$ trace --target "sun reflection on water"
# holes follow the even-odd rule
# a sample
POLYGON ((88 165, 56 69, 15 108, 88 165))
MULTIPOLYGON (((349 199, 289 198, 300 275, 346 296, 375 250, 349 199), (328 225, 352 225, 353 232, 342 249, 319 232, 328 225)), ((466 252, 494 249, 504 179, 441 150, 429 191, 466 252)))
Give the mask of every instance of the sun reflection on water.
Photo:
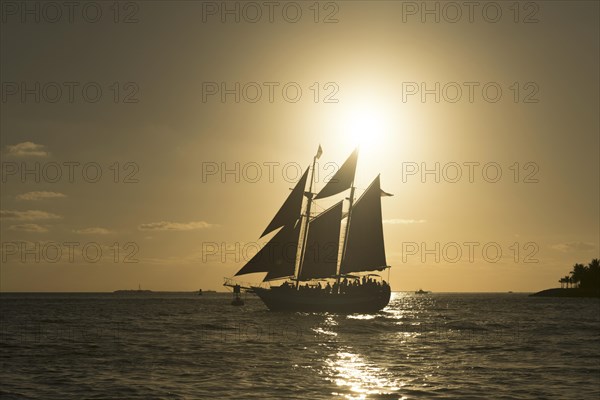
POLYGON ((324 362, 324 377, 335 384, 338 388, 332 392, 334 396, 350 400, 377 398, 378 399, 406 399, 397 392, 405 385, 393 377, 392 373, 370 361, 351 346, 343 343, 343 339, 339 336, 336 328, 339 324, 348 321, 366 321, 375 319, 378 315, 356 314, 343 317, 339 316, 327 316, 322 325, 312 330, 326 339, 326 345, 330 352, 324 362), (337 318, 341 318, 340 323, 337 318))
POLYGON ((313 328, 312 331, 319 335, 326 335, 330 337, 336 337, 338 334, 329 328, 339 325, 338 324, 334 317, 330 315, 328 316, 327 316, 323 322, 325 326, 321 326, 313 328))
POLYGON ((331 356, 326 362, 327 366, 331 371, 331 379, 339 388, 348 390, 351 393, 340 393, 334 392, 333 395, 340 396, 349 400, 362 399, 368 399, 372 395, 377 395, 377 398, 383 398, 396 399, 403 398, 397 392, 403 385, 395 381, 390 374, 383 369, 369 363, 362 357, 354 353, 350 352, 351 347, 331 355, 331 356))
POLYGON ((370 320, 375 318, 375 315, 367 314, 358 314, 356 315, 348 315, 347 318, 350 319, 366 320, 370 320))

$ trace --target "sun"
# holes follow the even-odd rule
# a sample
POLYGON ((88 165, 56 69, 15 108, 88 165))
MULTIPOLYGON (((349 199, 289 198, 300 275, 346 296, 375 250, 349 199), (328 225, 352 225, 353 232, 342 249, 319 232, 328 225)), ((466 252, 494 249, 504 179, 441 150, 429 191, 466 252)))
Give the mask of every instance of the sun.
POLYGON ((350 107, 342 117, 342 134, 345 140, 350 142, 353 146, 357 146, 362 150, 371 150, 385 145, 386 137, 388 132, 389 126, 388 116, 385 109, 374 104, 361 104, 350 107))

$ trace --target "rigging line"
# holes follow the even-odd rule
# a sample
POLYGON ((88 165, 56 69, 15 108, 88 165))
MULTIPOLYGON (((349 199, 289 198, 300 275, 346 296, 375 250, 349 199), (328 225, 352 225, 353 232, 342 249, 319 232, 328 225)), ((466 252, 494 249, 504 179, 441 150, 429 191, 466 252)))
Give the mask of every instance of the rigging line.
POLYGON ((350 188, 349 201, 349 205, 343 241, 342 244, 342 248, 339 265, 336 268, 336 273, 337 277, 336 282, 339 287, 341 276, 341 266, 344 261, 345 255, 347 248, 347 242, 351 220, 352 213, 352 209, 354 202, 355 193, 354 180, 352 180, 350 188))
POLYGON ((326 210, 327 209, 323 207, 318 204, 319 203, 313 202, 313 205, 315 208, 319 208, 319 210, 312 210, 315 211, 322 212, 326 210))

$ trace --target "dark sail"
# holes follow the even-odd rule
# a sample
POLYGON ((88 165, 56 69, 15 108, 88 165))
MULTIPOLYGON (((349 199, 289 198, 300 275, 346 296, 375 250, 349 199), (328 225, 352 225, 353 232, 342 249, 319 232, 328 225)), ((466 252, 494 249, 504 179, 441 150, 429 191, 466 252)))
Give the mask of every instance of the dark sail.
POLYGON ((353 151, 353 152, 331 179, 316 196, 315 199, 325 198, 339 193, 351 187, 354 179, 358 155, 358 148, 353 151))
POLYGON ((385 253, 382 220, 380 180, 378 176, 371 184, 366 191, 353 206, 351 214, 349 231, 346 240, 346 249, 341 262, 340 273, 344 274, 361 271, 383 270, 387 266, 385 253))
POLYGON ((302 202, 309 170, 307 169, 290 194, 261 236, 262 237, 280 227, 285 226, 292 226, 299 219, 301 211, 302 202))
POLYGON ((282 229, 286 231, 278 244, 281 250, 276 257, 273 257, 272 267, 267 274, 263 281, 268 281, 288 277, 294 275, 295 271, 296 258, 301 224, 297 223, 294 229, 284 228, 282 229))
POLYGON ((309 223, 309 227, 306 248, 299 276, 299 280, 306 280, 318 278, 327 278, 335 275, 338 257, 340 236, 340 227, 342 215, 342 202, 340 202, 330 208, 319 215, 309 223))
POLYGON ((281 277, 290 276, 294 274, 295 264, 299 237, 300 225, 299 223, 294 226, 285 226, 242 268, 235 274, 236 276, 245 274, 261 272, 268 272, 267 276, 265 280, 275 279, 281 277))

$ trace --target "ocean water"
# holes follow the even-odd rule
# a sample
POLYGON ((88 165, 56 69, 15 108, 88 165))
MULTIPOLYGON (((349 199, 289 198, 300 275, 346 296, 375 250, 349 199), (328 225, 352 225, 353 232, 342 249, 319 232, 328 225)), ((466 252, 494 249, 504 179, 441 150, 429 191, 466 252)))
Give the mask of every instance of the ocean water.
POLYGON ((204 295, 154 293, 141 295, 91 294, 0 294, 0 399, 292 399, 415 399, 600 399, 600 301, 596 299, 566 299, 532 298, 524 294, 427 294, 393 293, 390 305, 380 313, 369 315, 270 313, 258 298, 248 294, 245 307, 230 306, 230 294, 208 294, 204 295))

